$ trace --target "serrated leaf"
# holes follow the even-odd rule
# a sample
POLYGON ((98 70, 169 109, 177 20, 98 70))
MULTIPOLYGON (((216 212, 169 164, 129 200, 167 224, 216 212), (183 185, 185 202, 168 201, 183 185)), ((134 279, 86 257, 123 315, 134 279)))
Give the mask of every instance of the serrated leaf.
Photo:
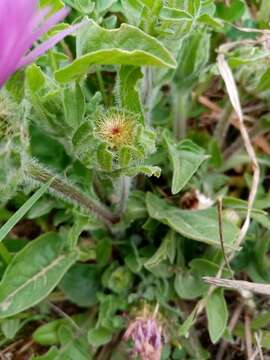
POLYGON ((68 252, 64 249, 63 239, 58 235, 54 233, 49 233, 39 237, 37 240, 31 242, 13 258, 6 271, 0 284, 0 318, 7 317, 16 314, 37 304, 49 294, 58 283, 66 272, 77 259, 78 255, 76 251, 68 252))
POLYGON ((223 293, 223 289, 217 289, 207 298, 206 310, 208 322, 208 329, 210 337, 213 344, 217 343, 222 336, 226 328, 228 319, 228 311, 226 302, 223 293))
POLYGON ((176 61, 167 49, 158 40, 139 29, 131 25, 126 24, 122 24, 120 28, 111 30, 105 29, 96 24, 93 20, 88 20, 87 26, 85 25, 81 30, 78 36, 77 43, 77 54, 78 58, 71 64, 55 73, 56 79, 60 82, 67 82, 88 73, 91 65, 98 64, 118 64, 125 65, 144 66, 148 65, 161 67, 176 68, 176 61))
POLYGON ((199 168, 200 166, 209 156, 205 155, 204 150, 191 141, 189 140, 184 140, 178 143, 174 143, 167 132, 163 134, 164 136, 169 153, 173 168, 172 190, 172 194, 176 194, 182 190, 199 168))
MULTIPOLYGON (((151 217, 169 226, 174 230, 187 238, 202 242, 210 245, 214 245, 220 247, 220 243, 218 221, 217 212, 215 208, 210 208, 203 210, 185 210, 179 209, 174 206, 168 204, 166 201, 159 198, 155 195, 149 192, 146 196, 146 204, 150 217, 151 217)), ((224 243, 225 247, 232 249, 235 240, 239 232, 239 228, 225 219, 223 221, 224 243)))

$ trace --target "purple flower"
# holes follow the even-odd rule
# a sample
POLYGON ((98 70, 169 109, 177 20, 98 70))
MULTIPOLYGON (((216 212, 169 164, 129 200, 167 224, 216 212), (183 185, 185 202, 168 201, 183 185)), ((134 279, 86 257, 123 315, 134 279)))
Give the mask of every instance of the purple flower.
POLYGON ((65 18, 68 13, 68 9, 64 8, 50 16, 48 16, 51 10, 49 7, 38 9, 38 0, 0 0, 0 87, 7 81, 10 76, 20 68, 32 63, 35 59, 44 53, 69 34, 75 31, 81 24, 74 25, 66 29, 51 37, 33 50, 29 51, 34 43, 53 26, 65 18))
POLYGON ((140 355, 142 360, 160 360, 161 356, 162 348, 162 335, 163 331, 161 327, 154 316, 148 315, 147 317, 143 316, 142 317, 138 317, 132 322, 130 324, 124 335, 124 339, 127 340, 131 339, 134 343, 134 355, 140 355))

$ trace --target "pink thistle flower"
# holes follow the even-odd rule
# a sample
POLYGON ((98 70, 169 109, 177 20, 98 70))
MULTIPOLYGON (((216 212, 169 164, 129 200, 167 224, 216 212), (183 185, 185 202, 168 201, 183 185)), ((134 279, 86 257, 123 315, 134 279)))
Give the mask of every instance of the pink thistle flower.
POLYGON ((132 321, 129 325, 124 335, 124 340, 127 340, 131 339, 134 343, 134 356, 139 355, 142 360, 161 360, 162 347, 163 343, 162 342, 163 331, 162 327, 158 322, 154 314, 147 314, 149 315, 137 317, 134 321, 132 321))
POLYGON ((28 51, 36 41, 51 28, 66 17, 68 13, 68 8, 63 8, 49 17, 50 7, 38 9, 38 0, 0 0, 0 87, 6 82, 11 75, 19 69, 33 62, 38 57, 43 54, 66 36, 75 31, 81 24, 74 25, 62 31, 51 37, 33 50, 28 51))

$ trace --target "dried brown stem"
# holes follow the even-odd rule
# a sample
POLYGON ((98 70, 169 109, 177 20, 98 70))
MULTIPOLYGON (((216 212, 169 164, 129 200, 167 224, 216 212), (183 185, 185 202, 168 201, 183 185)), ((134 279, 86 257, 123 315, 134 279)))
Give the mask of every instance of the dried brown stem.
POLYGON ((223 279, 216 277, 203 277, 203 280, 207 283, 215 286, 220 287, 236 290, 240 292, 240 294, 244 291, 249 291, 253 293, 257 293, 270 296, 270 285, 257 283, 247 282, 249 281, 235 280, 223 279))

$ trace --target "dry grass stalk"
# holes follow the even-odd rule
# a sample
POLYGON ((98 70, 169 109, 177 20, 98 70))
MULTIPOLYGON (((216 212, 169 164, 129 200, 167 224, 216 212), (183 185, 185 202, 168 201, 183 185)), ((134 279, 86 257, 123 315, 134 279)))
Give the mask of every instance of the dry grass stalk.
POLYGON ((227 288, 236 290, 240 292, 240 294, 244 291, 249 291, 249 292, 261 294, 270 296, 270 285, 257 283, 249 282, 248 281, 236 280, 224 279, 216 277, 203 277, 203 279, 206 283, 219 287, 227 288))

